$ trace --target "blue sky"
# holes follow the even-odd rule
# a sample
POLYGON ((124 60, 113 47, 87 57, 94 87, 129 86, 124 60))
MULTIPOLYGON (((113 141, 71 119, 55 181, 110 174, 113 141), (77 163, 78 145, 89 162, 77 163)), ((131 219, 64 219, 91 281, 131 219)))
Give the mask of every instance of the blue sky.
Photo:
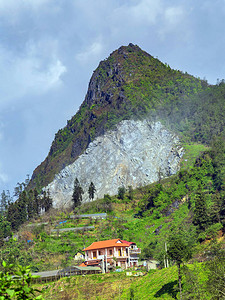
POLYGON ((144 50, 172 67, 202 78, 213 84, 219 79, 225 78, 225 62, 224 58, 225 40, 224 22, 225 18, 225 0, 210 1, 206 0, 193 1, 175 0, 170 1, 164 0, 55 0, 0 0, 0 68, 1 72, 0 91, 0 191, 8 189, 12 192, 17 183, 25 180, 27 174, 32 175, 33 170, 44 160, 48 153, 55 134, 76 112, 85 97, 90 77, 100 61, 108 57, 110 53, 122 45, 127 45, 131 42, 138 45, 144 50))

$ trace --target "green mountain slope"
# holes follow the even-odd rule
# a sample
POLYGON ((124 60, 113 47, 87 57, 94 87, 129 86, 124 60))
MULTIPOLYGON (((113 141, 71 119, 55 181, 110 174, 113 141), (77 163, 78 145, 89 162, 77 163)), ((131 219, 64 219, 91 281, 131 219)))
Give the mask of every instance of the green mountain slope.
MULTIPOLYGON (((0 254, 8 264, 13 263, 19 263, 23 265, 30 265, 32 271, 41 271, 62 268, 74 264, 74 254, 95 241, 116 238, 134 241, 141 249, 141 259, 154 258, 161 262, 161 266, 164 267, 165 241, 169 247, 171 233, 182 231, 185 240, 189 241, 192 249, 192 258, 187 265, 189 270, 186 276, 183 276, 183 286, 185 295, 191 299, 199 299, 199 295, 204 295, 204 299, 215 299, 215 287, 224 269, 224 259, 225 205, 225 141, 221 138, 217 138, 211 148, 197 144, 186 145, 186 152, 181 167, 181 171, 175 175, 148 186, 141 187, 132 191, 128 190, 123 197, 107 195, 102 199, 83 204, 74 211, 53 209, 46 214, 36 215, 35 219, 29 219, 30 224, 24 223, 16 234, 17 238, 6 240, 1 239, 0 254), (97 220, 87 218, 75 219, 70 215, 85 213, 94 213, 107 212, 107 219, 97 220), (64 230, 73 227, 82 228, 76 232, 64 230), (221 261, 216 259, 219 250, 222 254, 221 261), (202 268, 198 261, 205 261, 202 268), (89 226, 87 230, 82 230, 84 226, 89 226), (203 266, 209 264, 207 269, 203 266), (221 244, 216 244, 217 239, 221 244), (191 264, 196 261, 197 265, 191 264)), ((64 279, 50 285, 44 285, 46 299, 58 299, 62 296, 79 295, 82 300, 88 292, 89 297, 99 297, 104 299, 116 298, 127 299, 132 293, 139 299, 175 299, 177 292, 177 270, 175 266, 168 269, 164 269, 147 275, 134 281, 124 274, 118 275, 110 274, 64 279), (63 286, 63 293, 58 297, 57 289, 63 286), (105 288, 108 292, 107 296, 103 298, 102 293, 105 288), (101 282, 101 288, 97 290, 94 287, 101 282), (115 289, 120 281, 123 288, 115 289), (87 282, 88 288, 83 288, 87 282)), ((12 214, 8 212, 6 217, 13 225, 12 214)), ((220 286, 224 292, 224 282, 220 281, 220 286)), ((187 271, 186 267, 181 270, 187 271)), ((170 266, 174 263, 170 261, 170 266)))
POLYGON ((171 109, 176 107, 177 103, 185 103, 191 95, 195 95, 209 88, 206 82, 196 78, 186 73, 172 69, 167 65, 162 63, 133 44, 129 44, 127 47, 123 46, 111 54, 108 59, 102 61, 94 72, 90 82, 86 97, 75 116, 67 122, 67 125, 57 133, 51 147, 49 154, 43 163, 34 171, 30 185, 30 187, 43 187, 53 180, 55 174, 72 162, 85 150, 91 141, 122 120, 127 119, 143 118, 150 114, 152 117, 156 117, 160 108, 163 116, 164 108, 168 111, 168 107, 171 109))
MULTIPOLYGON (((71 265, 76 252, 96 241, 117 238, 134 241, 142 250, 142 258, 153 257, 160 260, 164 245, 173 229, 184 226, 186 231, 192 236, 192 240, 198 243, 216 234, 218 230, 225 228, 225 161, 224 148, 225 142, 221 143, 220 138, 211 150, 197 145, 192 145, 185 155, 182 168, 178 174, 147 186, 141 187, 132 191, 126 191, 124 197, 115 196, 111 198, 108 194, 102 199, 83 204, 74 211, 53 209, 48 213, 41 215, 36 215, 36 221, 29 218, 29 222, 34 223, 33 226, 25 224, 20 227, 19 243, 12 240, 5 243, 2 254, 8 262, 16 260, 24 264, 31 264, 32 270, 56 269, 58 265, 71 265), (71 214, 99 213, 106 211, 109 217, 105 220, 82 219, 84 220, 70 218, 71 214), (87 231, 69 232, 54 233, 52 229, 58 229, 85 226, 94 226, 87 231), (26 240, 33 240, 32 244, 26 244, 26 240), (193 155, 198 158, 193 160, 193 155)), ((14 225, 13 211, 6 214, 7 221, 14 225)))
POLYGON ((210 144, 215 136, 220 135, 224 137, 225 133, 225 85, 223 81, 217 85, 209 87, 200 93, 189 96, 184 101, 181 99, 176 102, 176 104, 169 104, 158 111, 158 115, 171 130, 175 131, 182 137, 184 141, 188 141, 197 142, 205 144, 210 144))

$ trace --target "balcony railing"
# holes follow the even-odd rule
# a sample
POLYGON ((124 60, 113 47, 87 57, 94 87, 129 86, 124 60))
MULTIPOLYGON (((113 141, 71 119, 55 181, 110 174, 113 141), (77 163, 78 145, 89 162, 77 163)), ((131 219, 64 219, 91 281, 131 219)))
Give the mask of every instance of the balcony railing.
POLYGON ((137 249, 130 249, 130 251, 129 251, 131 255, 134 254, 140 254, 141 253, 141 249, 139 248, 135 248, 137 249))

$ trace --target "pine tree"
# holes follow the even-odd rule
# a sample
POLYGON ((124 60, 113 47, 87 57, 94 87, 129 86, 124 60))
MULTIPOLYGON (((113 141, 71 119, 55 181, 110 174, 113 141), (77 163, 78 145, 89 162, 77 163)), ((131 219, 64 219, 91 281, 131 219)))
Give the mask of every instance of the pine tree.
POLYGON ((34 207, 34 195, 32 190, 29 190, 28 193, 27 209, 28 220, 32 218, 33 218, 34 214, 35 216, 34 207))
POLYGON ((5 190, 3 190, 2 194, 1 192, 0 205, 0 215, 1 215, 6 211, 7 203, 7 196, 5 190))
POLYGON ((94 195, 96 191, 96 189, 92 181, 91 183, 88 190, 89 195, 89 199, 92 200, 94 199, 94 195))
POLYGON ((41 198, 40 198, 36 189, 36 187, 33 191, 33 201, 34 215, 40 215, 41 207, 41 198))
POLYGON ((53 204, 52 197, 51 199, 49 189, 46 193, 46 191, 44 191, 42 201, 42 208, 46 211, 44 212, 48 212, 52 206, 53 204))
POLYGON ((185 238, 185 233, 180 230, 178 231, 174 231, 172 235, 170 237, 168 243, 168 247, 167 254, 169 258, 175 261, 177 265, 178 269, 178 280, 180 295, 180 299, 182 299, 182 287, 181 283, 182 281, 181 268, 181 264, 190 259, 192 255, 192 248, 189 242, 185 238))
POLYGON ((124 200, 126 190, 124 186, 122 186, 118 188, 118 199, 124 200))
POLYGON ((27 207, 28 201, 27 193, 24 189, 24 192, 23 190, 19 196, 19 199, 16 201, 17 203, 19 214, 19 222, 20 224, 18 225, 22 225, 22 224, 27 221, 28 217, 27 207))
POLYGON ((200 191, 196 193, 195 200, 195 206, 193 219, 193 223, 196 227, 197 226, 198 231, 201 232, 205 230, 207 226, 209 221, 209 217, 207 213, 207 209, 205 195, 200 191))
POLYGON ((128 197, 131 201, 132 199, 133 201, 134 193, 132 186, 128 186, 128 197))
POLYGON ((216 137, 218 138, 215 138, 211 146, 212 146, 212 155, 214 171, 213 179, 214 181, 214 185, 217 190, 220 190, 225 188, 225 169, 224 164, 225 166, 225 140, 220 137, 216 137))
POLYGON ((74 186, 72 198, 73 206, 73 208, 75 208, 81 205, 82 201, 82 194, 84 193, 82 187, 81 187, 78 179, 76 178, 74 182, 74 186))
POLYGON ((21 225, 20 220, 20 215, 18 206, 17 202, 14 203, 10 202, 8 206, 8 208, 6 216, 6 220, 11 223, 11 226, 12 230, 17 230, 20 225, 21 225))

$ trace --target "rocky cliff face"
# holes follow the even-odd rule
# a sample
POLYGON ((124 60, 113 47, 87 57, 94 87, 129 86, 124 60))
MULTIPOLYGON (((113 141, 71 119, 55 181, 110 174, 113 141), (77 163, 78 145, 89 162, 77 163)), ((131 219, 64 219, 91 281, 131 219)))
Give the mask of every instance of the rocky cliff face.
POLYGON ((77 113, 68 121, 66 126, 57 132, 51 146, 49 153, 46 158, 34 171, 31 180, 29 184, 29 188, 36 188, 40 190, 45 186, 52 182, 56 174, 58 174, 67 166, 75 162, 86 150, 90 143, 94 141, 99 137, 103 135, 123 120, 132 120, 143 119, 150 115, 155 116, 157 120, 165 117, 163 112, 168 111, 171 119, 175 104, 180 101, 182 104, 186 102, 188 97, 202 90, 204 82, 189 75, 172 69, 133 44, 127 46, 122 46, 111 54, 106 60, 102 61, 94 72, 91 78, 86 96, 77 113))
POLYGON ((134 188, 139 186, 148 184, 158 180, 160 171, 162 177, 166 177, 176 173, 179 169, 179 163, 183 153, 183 149, 179 144, 178 138, 172 134, 159 122, 150 122, 146 120, 142 121, 126 120, 119 123, 115 129, 106 133, 105 135, 98 137, 90 143, 84 154, 78 157, 75 162, 65 167, 45 189, 50 191, 53 201, 55 207, 59 207, 62 205, 71 205, 71 199, 73 191, 74 180, 77 177, 84 191, 83 201, 88 201, 88 188, 91 182, 93 182, 97 191, 94 198, 100 198, 107 194, 117 194, 118 188, 123 185, 127 188, 130 184, 134 188))

